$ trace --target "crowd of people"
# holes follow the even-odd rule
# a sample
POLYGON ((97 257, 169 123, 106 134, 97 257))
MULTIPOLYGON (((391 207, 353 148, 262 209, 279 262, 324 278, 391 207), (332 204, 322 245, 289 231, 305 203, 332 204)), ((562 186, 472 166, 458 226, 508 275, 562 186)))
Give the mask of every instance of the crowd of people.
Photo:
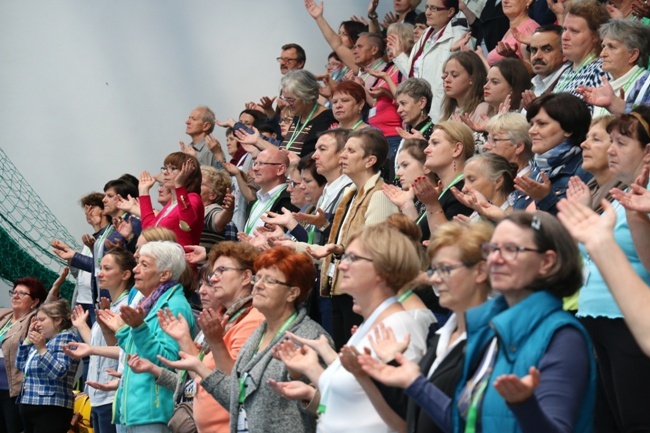
POLYGON ((69 265, 48 292, 41 281, 28 275, 13 282, 10 309, 0 310, 0 430, 10 433, 65 433, 73 418, 74 388, 83 387, 92 406, 92 425, 96 433, 279 432, 650 432, 645 396, 650 382, 650 199, 650 9, 645 1, 546 0, 393 0, 393 11, 380 20, 377 0, 370 1, 366 17, 351 17, 335 30, 325 18, 323 3, 305 0, 305 8, 331 48, 326 71, 306 71, 306 52, 295 42, 280 47, 280 94, 244 104, 237 120, 219 121, 206 105, 190 112, 185 131, 192 141, 166 156, 158 173, 124 174, 79 200, 90 228, 80 252, 53 238, 52 251, 69 265), (59 287, 71 271, 77 282, 71 302, 59 299, 59 287))

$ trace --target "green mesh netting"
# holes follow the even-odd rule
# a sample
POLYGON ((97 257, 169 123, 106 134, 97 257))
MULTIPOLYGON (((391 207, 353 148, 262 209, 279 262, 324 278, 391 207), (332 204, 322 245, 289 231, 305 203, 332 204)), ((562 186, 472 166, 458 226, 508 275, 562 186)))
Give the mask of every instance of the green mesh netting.
MULTIPOLYGON (((50 241, 56 238, 62 240, 72 248, 78 249, 78 245, 68 231, 56 218, 24 178, 1 148, 0 149, 0 217, 0 277, 10 285, 15 279, 27 276, 33 276, 41 280, 48 289, 56 279, 66 263, 51 252, 50 241)), ((61 297, 70 300, 75 286, 70 277, 61 287, 61 297)))

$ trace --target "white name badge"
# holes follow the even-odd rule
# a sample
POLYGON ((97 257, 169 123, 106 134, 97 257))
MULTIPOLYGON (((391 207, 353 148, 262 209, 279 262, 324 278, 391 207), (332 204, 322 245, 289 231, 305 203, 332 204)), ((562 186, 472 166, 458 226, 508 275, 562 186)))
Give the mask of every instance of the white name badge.
POLYGON ((369 110, 368 117, 371 118, 377 115, 377 111, 376 107, 374 107, 369 110))

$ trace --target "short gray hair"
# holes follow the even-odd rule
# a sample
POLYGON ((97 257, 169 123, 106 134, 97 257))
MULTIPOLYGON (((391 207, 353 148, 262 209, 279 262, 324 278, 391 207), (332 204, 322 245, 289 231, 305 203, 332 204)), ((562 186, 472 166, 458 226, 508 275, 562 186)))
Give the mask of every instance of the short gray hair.
POLYGON ((167 270, 171 271, 172 275, 171 279, 177 281, 185 270, 186 266, 185 254, 182 246, 177 243, 169 241, 156 241, 149 242, 141 246, 139 252, 140 256, 147 256, 152 258, 156 264, 158 274, 167 270))
POLYGON ((383 35, 376 33, 365 32, 359 33, 359 38, 363 36, 367 36, 369 44, 378 48, 377 58, 383 57, 385 54, 386 44, 385 46, 383 35))
POLYGON ((320 86, 315 76, 311 72, 304 70, 293 70, 288 72, 281 78, 281 87, 283 91, 287 90, 295 94, 297 98, 306 103, 314 104, 318 99, 320 86))
POLYGON ((423 97, 427 100, 424 110, 427 114, 430 110, 433 96, 431 86, 427 80, 419 78, 409 78, 397 86, 395 98, 403 94, 408 95, 416 101, 423 97))
POLYGON ((530 157, 533 155, 532 148, 532 142, 529 133, 530 125, 523 114, 516 112, 507 112, 492 117, 487 123, 486 128, 489 133, 493 133, 498 132, 507 133, 509 139, 513 144, 518 143, 524 143, 524 154, 530 157))
POLYGON ((649 56, 650 36, 650 28, 640 22, 623 19, 611 19, 599 28, 599 33, 602 40, 606 36, 612 39, 618 41, 624 44, 628 50, 638 49, 639 55, 634 65, 644 68, 648 65, 649 56))
POLYGON ((216 117, 214 112, 207 106, 200 106, 196 109, 202 111, 202 122, 205 122, 210 123, 210 129, 208 130, 208 134, 212 133, 214 129, 215 125, 215 119, 216 117))

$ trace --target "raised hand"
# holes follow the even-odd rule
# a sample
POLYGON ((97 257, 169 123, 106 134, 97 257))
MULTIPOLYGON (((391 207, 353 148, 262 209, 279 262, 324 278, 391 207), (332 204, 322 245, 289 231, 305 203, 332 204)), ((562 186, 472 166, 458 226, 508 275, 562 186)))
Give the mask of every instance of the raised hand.
MULTIPOLYGON (((603 107, 609 107, 616 98, 616 95, 608 79, 606 74, 602 76, 602 85, 599 87, 593 87, 579 86, 576 90, 588 104, 603 107)), ((624 99, 624 94, 622 94, 620 99, 624 99)))
POLYGON ((398 35, 392 32, 387 38, 386 45, 388 49, 392 54, 393 58, 398 56, 404 52, 404 47, 400 40, 398 35))
POLYGON ((495 48, 497 53, 503 57, 517 58, 518 57, 517 53, 520 45, 516 44, 512 46, 506 42, 499 41, 495 48))
POLYGON ((541 172, 542 183, 539 182, 527 176, 519 176, 514 179, 515 187, 517 190, 527 195, 537 202, 547 196, 551 191, 551 182, 546 173, 541 172))
POLYGON ((89 316, 89 312, 85 310, 81 305, 76 305, 73 310, 71 316, 72 323, 74 327, 78 329, 81 328, 88 328, 87 322, 86 322, 89 316))
POLYGON ((316 214, 310 214, 299 212, 294 212, 293 216, 296 220, 300 222, 310 224, 319 227, 323 226, 327 221, 325 213, 322 209, 318 208, 316 210, 316 214))
POLYGON ((273 104, 273 103, 276 99, 275 95, 274 97, 263 96, 260 100, 260 104, 259 104, 263 109, 263 111, 272 110, 273 104))
POLYGON ((443 183, 439 182, 437 187, 433 185, 427 177, 423 176, 418 176, 415 180, 411 187, 414 192, 416 196, 423 204, 428 205, 434 205, 439 203, 438 198, 442 190, 442 184, 443 183))
POLYGON ((205 247, 198 245, 184 245, 185 254, 185 258, 188 263, 193 264, 197 264, 206 260, 207 258, 207 253, 205 247))
POLYGON ((650 213, 650 191, 640 185, 635 184, 631 185, 631 191, 626 192, 616 188, 611 190, 612 197, 616 199, 623 206, 628 210, 630 210, 645 213, 650 213))
POLYGON ((242 129, 237 129, 239 130, 234 131, 235 136, 240 143, 240 144, 245 145, 243 144, 254 146, 261 138, 258 128, 253 127, 253 134, 249 133, 242 129))
POLYGON ((498 114, 502 114, 507 113, 510 111, 511 107, 511 93, 509 93, 501 104, 499 104, 498 114))
POLYGON ((611 204, 605 198, 601 201, 604 213, 599 215, 589 207, 577 202, 563 199, 557 205, 559 211, 557 217, 562 223, 576 241, 584 244, 596 240, 601 237, 613 237, 612 233, 616 220, 616 214, 611 204))
POLYGON ((338 252, 338 245, 331 243, 323 246, 315 245, 311 245, 306 248, 306 252, 316 259, 321 259, 326 257, 331 254, 338 252))
POLYGON ((297 348, 290 340, 284 340, 276 345, 273 349, 273 354, 286 365, 288 369, 301 375, 307 375, 307 373, 313 365, 318 365, 318 356, 316 352, 308 346, 304 346, 297 348))
POLYGON ((319 356, 324 360, 327 365, 331 364, 338 356, 335 350, 333 349, 325 335, 320 335, 319 339, 309 339, 298 336, 286 330, 287 337, 295 344, 299 346, 307 346, 316 351, 319 356))
POLYGON ((175 317, 169 308, 157 310, 158 322, 162 330, 176 341, 179 342, 184 339, 189 338, 191 341, 191 335, 189 326, 183 315, 179 313, 178 317, 175 317))
POLYGON ((69 267, 65 266, 62 269, 60 274, 57 279, 53 283, 49 293, 48 294, 48 299, 50 296, 55 299, 59 299, 59 295, 61 286, 62 286, 69 274, 69 267))
POLYGON ((268 224, 274 224, 282 226, 290 230, 294 228, 298 225, 298 221, 293 217, 293 213, 289 210, 283 207, 281 210, 282 212, 281 214, 268 211, 265 215, 261 216, 262 221, 268 224))
POLYGON ((320 5, 313 0, 305 0, 305 5, 306 9, 311 16, 315 19, 321 18, 323 15, 323 3, 322 1, 320 5))
POLYGON ((473 131, 478 132, 486 132, 486 127, 489 117, 485 114, 480 115, 481 120, 474 120, 471 118, 469 113, 464 113, 459 116, 460 120, 473 130, 473 131))
POLYGON ((632 10, 634 15, 640 18, 650 18, 650 5, 644 0, 632 0, 632 10))
POLYGON ((117 199, 116 206, 122 211, 137 215, 140 215, 140 210, 139 199, 133 197, 129 194, 126 199, 125 199, 118 194, 117 199))
POLYGON ((384 87, 378 86, 367 90, 367 91, 373 98, 378 99, 383 97, 391 99, 393 99, 393 95, 390 90, 384 87))
POLYGON ((207 135, 205 138, 205 143, 208 148, 217 158, 220 162, 224 160, 224 157, 222 147, 219 141, 215 137, 211 135, 207 135))
POLYGON ((218 120, 219 119, 215 119, 215 124, 223 128, 229 128, 227 127, 233 128, 235 124, 235 123, 234 119, 230 118, 228 118, 228 120, 223 122, 218 120))
POLYGON ((71 342, 66 344, 63 348, 63 350, 66 355, 75 359, 81 359, 85 357, 89 356, 93 354, 91 348, 91 346, 85 343, 79 342, 71 342))
POLYGON ((540 381, 540 373, 538 369, 533 366, 531 366, 529 370, 529 374, 521 379, 513 374, 505 375, 501 375, 495 380, 494 385, 495 388, 506 401, 511 404, 517 404, 525 401, 532 396, 540 381))
POLYGON ((118 389, 119 385, 119 379, 115 379, 105 383, 103 383, 92 381, 86 381, 85 383, 89 386, 96 389, 107 392, 114 391, 118 389))
POLYGON ((566 196, 568 200, 574 201, 582 204, 586 206, 591 206, 591 192, 587 186, 580 177, 576 176, 572 176, 569 181, 568 186, 567 192, 566 196))
POLYGON ((149 191, 154 185, 156 181, 151 175, 148 171, 145 170, 141 172, 139 179, 139 183, 138 188, 140 196, 149 195, 149 191))
POLYGON ((512 35, 520 44, 529 45, 530 45, 531 39, 531 35, 529 34, 525 34, 520 31, 515 27, 514 27, 510 29, 512 35))
POLYGON ((388 362, 392 361, 397 353, 403 353, 407 349, 410 342, 410 334, 407 334, 402 342, 397 340, 391 327, 387 327, 381 322, 373 328, 373 333, 368 335, 368 339, 372 348, 382 362, 388 362))
POLYGON ((468 45, 471 39, 471 32, 467 32, 462 36, 455 42, 454 43, 450 49, 450 51, 454 52, 457 51, 466 51, 470 49, 468 45))
POLYGON ((402 353, 396 353, 395 360, 401 365, 398 367, 390 366, 364 353, 357 358, 363 370, 371 377, 389 386, 406 388, 412 384, 420 375, 420 370, 418 365, 404 357, 402 353))
MULTIPOLYGON (((358 361, 359 351, 353 346, 344 345, 341 349, 340 360, 343 367, 350 373, 356 377, 365 376, 368 374, 361 368, 361 366, 358 361)), ((364 352, 369 355, 371 351, 365 347, 364 352)))
POLYGON ((174 184, 176 188, 183 186, 187 183, 187 181, 191 175, 195 167, 194 168, 195 163, 193 159, 188 159, 183 163, 181 168, 178 174, 174 179, 174 184))
POLYGON ((312 387, 301 381, 278 382, 273 379, 269 379, 267 383, 277 394, 288 400, 296 400, 308 402, 312 400, 316 392, 315 388, 312 387))
POLYGON ((535 98, 537 97, 532 90, 526 90, 522 92, 521 107, 527 110, 530 105, 535 98))
POLYGON ((389 184, 385 183, 382 187, 382 190, 388 199, 400 209, 404 208, 408 203, 413 203, 415 196, 415 192, 411 189, 407 190, 403 190, 394 185, 389 184))
POLYGON ((181 351, 179 353, 180 359, 176 361, 172 361, 158 354, 157 357, 164 365, 179 370, 185 370, 194 372, 198 372, 203 367, 204 367, 201 361, 197 356, 191 355, 185 352, 181 351))
POLYGON ((409 131, 408 133, 405 129, 400 128, 396 128, 396 130, 400 137, 404 139, 413 139, 426 140, 422 133, 418 130, 413 128, 410 133, 409 131))
MULTIPOLYGON (((113 218, 113 225, 120 235, 125 239, 129 239, 133 234, 133 226, 131 220, 132 216, 129 216, 125 219, 121 217, 113 218)), ((138 210, 139 212, 139 207, 138 210)))
POLYGON ((190 145, 190 146, 185 145, 184 141, 179 141, 180 148, 182 152, 188 155, 195 157, 197 157, 197 153, 195 149, 190 145))
POLYGON ((388 12, 384 17, 384 19, 382 23, 382 27, 386 29, 392 24, 399 21, 399 17, 396 13, 392 12, 388 12))
POLYGON ((225 346, 224 339, 225 331, 228 321, 228 317, 217 313, 211 308, 206 308, 200 314, 198 320, 199 325, 204 334, 207 341, 213 347, 221 347, 225 346))
POLYGON ((58 257, 64 260, 70 261, 74 256, 75 252, 68 245, 63 242, 56 239, 51 242, 51 246, 54 248, 53 251, 58 257))
POLYGON ((147 359, 139 357, 137 354, 134 355, 128 354, 127 364, 131 369, 134 372, 139 374, 144 373, 154 374, 154 370, 157 366, 147 359))
POLYGON ((96 310, 96 314, 98 321, 100 321, 109 329, 114 332, 117 332, 125 323, 119 315, 110 310, 96 310))

